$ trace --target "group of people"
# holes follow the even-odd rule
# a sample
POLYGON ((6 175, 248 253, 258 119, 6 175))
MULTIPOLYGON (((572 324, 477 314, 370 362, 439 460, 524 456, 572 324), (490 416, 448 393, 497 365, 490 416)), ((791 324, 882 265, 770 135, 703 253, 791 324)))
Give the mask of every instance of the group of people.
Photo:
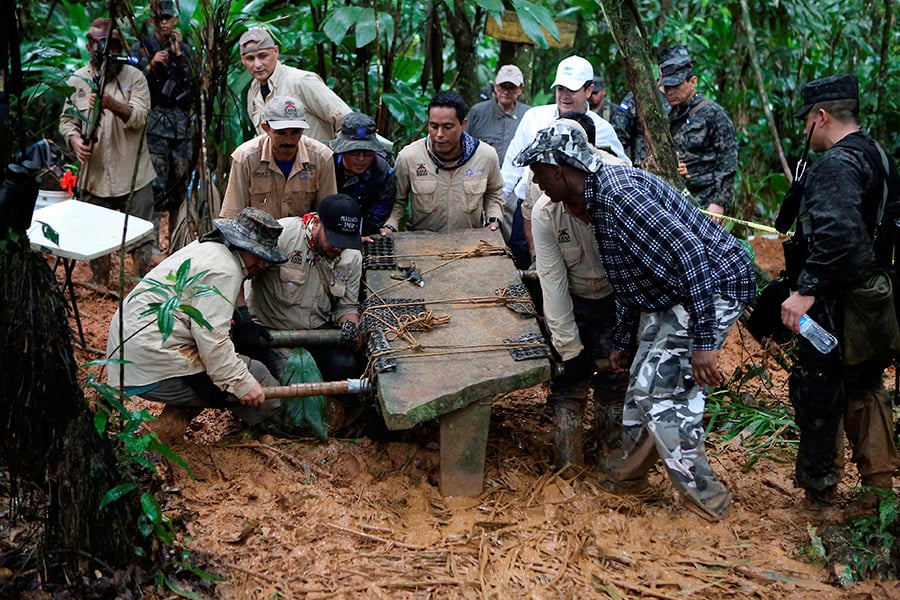
MULTIPOLYGON (((200 406, 228 406, 250 424, 266 423, 278 410, 278 401, 265 398, 261 387, 278 384, 284 353, 258 353, 245 340, 264 337, 268 329, 338 328, 354 339, 358 323, 363 241, 405 229, 440 232, 482 227, 501 233, 518 264, 537 269, 547 329, 563 370, 547 397, 554 416, 556 470, 574 474, 583 462, 584 405, 592 389, 605 488, 616 493, 638 493, 649 487, 648 472, 659 460, 688 507, 711 519, 721 518, 733 499, 705 456, 702 421, 706 386, 721 385, 718 356, 729 330, 755 298, 756 284, 751 260, 741 244, 699 208, 721 215, 731 207, 737 166, 736 130, 722 107, 698 93, 694 63, 683 46, 660 52, 660 93, 667 107, 688 200, 678 189, 642 169, 645 150, 632 98, 611 104, 602 78, 582 56, 561 60, 552 83, 556 102, 531 108, 520 101, 526 81, 515 65, 501 65, 494 80, 495 97, 470 107, 452 91, 437 93, 428 104, 427 134, 391 156, 371 117, 351 110, 317 75, 281 64, 274 39, 263 29, 249 29, 239 41, 241 60, 253 77, 246 108, 259 134, 235 149, 221 213, 211 232, 163 260, 147 277, 159 281, 186 261, 222 294, 198 296, 194 304, 211 327, 179 315, 168 338, 148 323, 157 298, 141 281, 110 325, 108 354, 131 362, 110 368, 110 383, 167 406, 163 413, 179 433, 200 406)), ((193 135, 184 95, 191 75, 180 68, 192 53, 173 29, 178 20, 171 1, 162 0, 154 14, 155 37, 143 40, 143 70, 112 63, 100 101, 86 84, 100 68, 103 43, 124 50, 121 34, 97 19, 87 34, 92 63, 73 78, 72 108, 85 113, 99 100, 103 108, 98 136, 89 141, 70 109, 61 118, 60 130, 84 166, 90 200, 120 209, 134 186, 131 214, 148 217, 155 208, 178 206, 187 161, 182 144, 193 135), (137 158, 136 176, 116 166, 137 158)), ((843 293, 891 262, 874 249, 886 203, 900 202, 896 168, 858 128, 858 87, 851 75, 814 81, 804 87, 803 111, 814 151, 825 153, 810 172, 800 211, 798 238, 806 241, 808 254, 794 294, 783 305, 784 325, 796 333, 806 312, 841 338, 846 316, 843 293)), ((802 340, 789 391, 801 433, 796 480, 813 502, 831 502, 844 464, 839 433, 844 426, 864 485, 888 489, 900 460, 894 441, 889 400, 880 383, 887 355, 848 367, 839 349, 822 356, 802 340)), ((326 379, 358 376, 362 366, 349 348, 316 356, 326 379)), ((138 276, 149 274, 149 252, 135 253, 138 276)))

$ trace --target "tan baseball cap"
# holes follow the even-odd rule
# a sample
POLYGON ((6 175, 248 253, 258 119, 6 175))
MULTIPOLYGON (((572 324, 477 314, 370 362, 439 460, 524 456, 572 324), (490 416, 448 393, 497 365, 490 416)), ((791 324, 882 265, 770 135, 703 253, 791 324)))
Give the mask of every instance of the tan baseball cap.
POLYGON ((296 128, 308 129, 310 125, 305 119, 305 109, 302 103, 296 98, 288 96, 277 96, 267 102, 264 111, 263 120, 273 129, 279 130, 283 129, 296 128))
POLYGON ((503 83, 511 83, 517 86, 523 85, 524 81, 524 76, 520 69, 514 65, 503 65, 498 71, 494 82, 497 86, 503 83))
POLYGON ((277 47, 272 37, 266 29, 250 29, 243 34, 239 41, 240 52, 242 55, 250 52, 254 52, 258 50, 274 48, 277 47))

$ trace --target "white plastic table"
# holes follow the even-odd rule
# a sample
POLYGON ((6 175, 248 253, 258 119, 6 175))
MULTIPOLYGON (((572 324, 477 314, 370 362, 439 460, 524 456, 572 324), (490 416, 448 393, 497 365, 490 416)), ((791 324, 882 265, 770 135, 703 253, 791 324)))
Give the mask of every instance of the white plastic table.
MULTIPOLYGON (((67 200, 35 211, 28 232, 31 248, 52 254, 62 261, 65 274, 62 291, 68 288, 82 346, 86 345, 71 278, 77 260, 91 260, 111 253, 121 246, 126 214, 100 206, 75 200, 67 200), (58 233, 58 244, 43 235, 42 222, 58 233)), ((154 230, 152 222, 128 215, 128 226, 125 235, 125 248, 130 248, 152 239, 154 230)))

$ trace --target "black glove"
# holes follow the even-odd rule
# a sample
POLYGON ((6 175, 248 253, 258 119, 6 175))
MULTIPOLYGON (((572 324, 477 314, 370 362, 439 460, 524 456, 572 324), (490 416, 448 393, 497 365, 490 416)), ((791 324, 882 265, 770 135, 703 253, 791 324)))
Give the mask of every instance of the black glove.
POLYGON ((345 345, 355 345, 358 335, 358 326, 352 321, 347 320, 341 324, 341 343, 345 345))
POLYGON ((578 379, 590 377, 595 372, 595 366, 590 353, 584 348, 579 355, 563 362, 564 372, 564 376, 578 379))
POLYGON ((272 337, 264 326, 252 320, 249 310, 246 306, 241 306, 236 308, 233 314, 232 321, 231 337, 237 352, 244 354, 248 354, 254 350, 268 346, 267 342, 271 341, 272 337))

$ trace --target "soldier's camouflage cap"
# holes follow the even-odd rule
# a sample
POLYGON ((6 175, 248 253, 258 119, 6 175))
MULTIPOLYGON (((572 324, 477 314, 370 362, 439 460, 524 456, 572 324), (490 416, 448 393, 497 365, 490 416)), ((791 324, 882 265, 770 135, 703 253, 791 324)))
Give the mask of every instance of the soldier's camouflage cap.
POLYGON ((839 74, 815 80, 805 84, 802 90, 802 94, 804 105, 795 113, 794 118, 804 118, 813 107, 817 103, 835 100, 858 100, 859 85, 856 76, 849 74, 839 74))
POLYGON ((596 173, 601 167, 603 160, 601 152, 589 144, 584 130, 577 122, 566 119, 559 119, 550 127, 540 130, 531 144, 521 151, 514 160, 514 166, 528 166, 536 163, 556 165, 566 165, 590 173, 596 173))
POLYGON ((659 86, 670 87, 678 86, 693 75, 693 65, 686 46, 684 45, 678 45, 671 48, 665 49, 659 52, 659 64, 661 75, 659 86))

